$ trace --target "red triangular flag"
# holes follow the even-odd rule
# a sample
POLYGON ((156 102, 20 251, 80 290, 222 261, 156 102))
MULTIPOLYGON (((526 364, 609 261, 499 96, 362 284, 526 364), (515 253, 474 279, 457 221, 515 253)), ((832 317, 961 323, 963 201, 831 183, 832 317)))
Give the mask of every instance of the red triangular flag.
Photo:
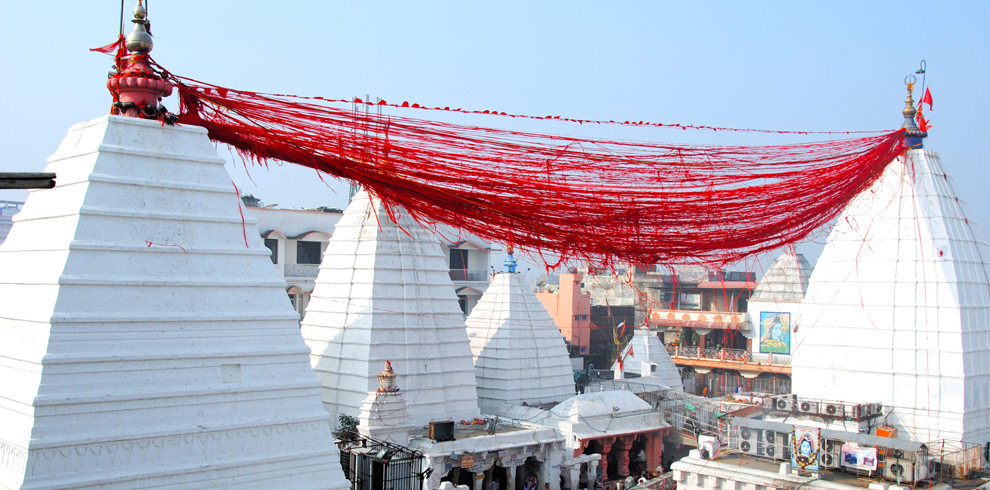
POLYGON ((124 41, 124 37, 120 36, 117 40, 112 43, 105 46, 100 47, 96 48, 91 48, 90 51, 99 52, 105 54, 110 54, 115 52, 118 48, 124 41))
POLYGON ((925 103, 929 105, 929 110, 932 110, 932 97, 929 88, 926 88, 926 90, 921 103, 925 103))
POLYGON ((629 357, 634 357, 633 348, 631 345, 628 354, 629 357))

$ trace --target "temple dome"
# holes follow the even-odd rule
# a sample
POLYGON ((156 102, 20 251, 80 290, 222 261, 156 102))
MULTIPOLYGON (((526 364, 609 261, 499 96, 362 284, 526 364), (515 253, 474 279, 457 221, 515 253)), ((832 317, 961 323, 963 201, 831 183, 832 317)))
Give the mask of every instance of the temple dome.
POLYGON ((653 410, 649 404, 630 391, 624 390, 616 390, 582 394, 574 396, 555 406, 551 411, 558 417, 574 417, 591 418, 619 414, 623 415, 653 410))
POLYGON ((492 413, 503 402, 537 404, 561 401, 576 394, 573 372, 564 340, 554 322, 521 274, 501 273, 495 275, 491 284, 466 321, 475 365, 479 402, 484 413, 492 413))
POLYGON ((990 325, 990 286, 986 262, 990 255, 987 235, 973 222, 937 154, 926 150, 908 150, 885 169, 880 179, 851 202, 837 221, 814 271, 794 329, 793 391, 800 397, 835 399, 853 403, 883 402, 886 422, 899 428, 901 436, 925 443, 937 439, 985 443, 990 439, 990 325))
POLYGON ((377 374, 387 360, 401 376, 409 412, 409 422, 415 426, 423 426, 436 419, 470 420, 480 415, 471 352, 463 318, 442 251, 435 237, 400 207, 392 211, 398 223, 392 222, 383 204, 365 191, 359 191, 338 221, 323 258, 313 292, 302 323, 302 334, 312 351, 311 363, 322 384, 321 394, 324 406, 336 424, 339 414, 358 416, 365 398, 379 387, 377 374))
MULTIPOLYGON (((651 366, 648 376, 658 379, 669 388, 678 391, 683 391, 683 383, 678 369, 665 347, 660 341, 656 333, 646 328, 637 328, 632 339, 623 351, 623 373, 638 375, 647 375, 643 367, 644 361, 655 365, 655 369, 651 366)), ((620 368, 617 361, 612 366, 613 371, 620 368)), ((629 379, 635 382, 635 377, 629 379)))
POLYGON ((298 320, 251 217, 241 217, 239 198, 205 128, 163 125, 158 121, 106 115, 72 127, 45 170, 59 175, 56 188, 32 192, 0 251, 0 448, 3 455, 0 488, 316 488, 348 488, 319 395, 319 385, 308 363, 308 350, 299 333, 298 320))
POLYGON ((813 268, 804 256, 791 251, 785 251, 776 258, 753 292, 750 301, 774 302, 780 301, 791 302, 799 302, 803 300, 805 295, 813 268))

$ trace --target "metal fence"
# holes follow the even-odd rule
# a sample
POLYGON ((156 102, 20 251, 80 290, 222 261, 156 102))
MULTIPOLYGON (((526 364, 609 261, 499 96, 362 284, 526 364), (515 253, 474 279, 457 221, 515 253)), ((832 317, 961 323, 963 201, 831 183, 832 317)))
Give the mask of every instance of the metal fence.
POLYGON ((968 479, 974 472, 982 470, 982 458, 983 446, 977 443, 957 442, 939 440, 927 444, 930 458, 929 469, 930 478, 934 481, 945 483, 952 485, 955 479, 968 479))
POLYGON ((286 277, 317 277, 319 270, 319 264, 285 264, 284 275, 286 277))
POLYGON ((458 269, 449 269, 449 276, 452 281, 488 281, 488 270, 482 269, 478 270, 458 269))
POLYGON ((719 360, 723 360, 737 362, 743 362, 756 363, 768 365, 791 365, 791 356, 767 354, 755 354, 750 351, 743 349, 731 349, 708 347, 701 349, 697 346, 666 345, 666 348, 669 354, 674 357, 719 360))
POLYGON ((420 452, 401 446, 360 436, 357 440, 338 442, 341 465, 345 475, 351 482, 351 490, 421 490, 426 476, 423 470, 423 456, 420 452))

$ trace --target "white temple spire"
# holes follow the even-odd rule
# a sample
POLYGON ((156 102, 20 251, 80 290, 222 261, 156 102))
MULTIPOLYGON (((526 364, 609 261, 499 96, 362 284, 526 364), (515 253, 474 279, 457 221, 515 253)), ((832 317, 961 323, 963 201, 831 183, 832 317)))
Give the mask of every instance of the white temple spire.
POLYGON ((312 351, 311 363, 321 381, 324 406, 335 422, 340 414, 358 416, 366 396, 378 388, 377 374, 386 360, 402 375, 410 423, 421 427, 436 419, 471 420, 479 415, 473 367, 463 317, 455 296, 443 253, 434 237, 400 208, 392 210, 398 222, 393 224, 381 202, 362 190, 357 193, 336 226, 327 248, 302 325, 302 333, 312 351))

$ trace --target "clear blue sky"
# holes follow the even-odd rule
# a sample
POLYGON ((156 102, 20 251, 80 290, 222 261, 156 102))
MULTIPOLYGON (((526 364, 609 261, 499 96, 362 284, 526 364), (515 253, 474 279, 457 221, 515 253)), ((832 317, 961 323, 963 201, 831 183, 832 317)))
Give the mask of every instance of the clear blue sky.
MULTIPOLYGON (((156 38, 155 59, 175 73, 240 89, 344 98, 367 93, 387 99, 529 114, 789 130, 842 130, 885 129, 899 127, 905 93, 902 79, 926 59, 935 105, 929 116, 935 126, 925 146, 940 153, 977 222, 990 228, 990 172, 985 151, 990 75, 990 2, 543 2, 537 5, 520 2, 208 2, 150 0, 149 15, 156 38)), ((104 114, 111 101, 104 82, 112 58, 86 50, 115 40, 119 1, 33 2, 2 0, 0 4, 0 112, 1 170, 6 171, 41 171, 70 125, 104 114)), ((285 207, 345 206, 346 186, 330 190, 307 169, 252 170, 253 184, 242 170, 231 170, 239 186, 268 202, 285 207)), ((549 132, 675 142, 764 144, 790 141, 794 139, 643 128, 584 128, 562 123, 537 122, 524 127, 549 132)), ((501 126, 527 124, 483 117, 467 122, 501 126)), ((24 199, 25 193, 0 190, 0 200, 24 199)))

